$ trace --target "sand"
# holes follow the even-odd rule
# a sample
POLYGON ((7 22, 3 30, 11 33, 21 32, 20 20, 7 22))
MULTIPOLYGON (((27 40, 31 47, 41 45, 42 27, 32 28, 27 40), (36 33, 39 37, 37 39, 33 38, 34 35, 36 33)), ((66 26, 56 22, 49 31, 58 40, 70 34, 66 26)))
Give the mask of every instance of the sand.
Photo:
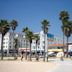
POLYGON ((9 61, 5 60, 7 61, 0 61, 0 72, 47 72, 52 69, 56 67, 56 65, 52 62, 48 62, 38 61, 40 62, 32 61, 23 61, 25 60, 21 61, 22 60, 14 61, 9 61))

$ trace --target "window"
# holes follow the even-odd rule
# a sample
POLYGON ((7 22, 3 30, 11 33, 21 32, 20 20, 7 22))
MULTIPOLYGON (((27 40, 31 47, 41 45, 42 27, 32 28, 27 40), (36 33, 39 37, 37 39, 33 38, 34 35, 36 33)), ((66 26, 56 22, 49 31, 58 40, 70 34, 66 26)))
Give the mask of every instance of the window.
POLYGON ((5 39, 6 38, 2 39, 5 40, 5 39))
POLYGON ((38 48, 39 50, 39 45, 38 48))
POLYGON ((2 47, 5 48, 5 46, 2 47))
POLYGON ((5 43, 8 44, 8 42, 5 43))
POLYGON ((8 38, 5 39, 8 40, 8 38))
POLYGON ((10 43, 11 45, 11 42, 10 43))
POLYGON ((11 46, 8 47, 11 49, 11 46))
POLYGON ((35 46, 32 47, 35 49, 35 46))
POLYGON ((5 42, 2 43, 5 44, 5 42))
POLYGON ((32 42, 35 44, 36 44, 36 42, 32 42))
POLYGON ((24 41, 25 43, 25 40, 24 41))
POLYGON ((46 46, 43 46, 43 50, 45 47, 46 46))
POLYGON ((7 45, 6 48, 8 47, 7 45))
POLYGON ((40 45, 40 42, 38 42, 38 45, 40 45))
POLYGON ((43 41, 43 45, 45 42, 46 41, 43 41))
POLYGON ((44 34, 42 34, 42 37, 44 37, 44 34))

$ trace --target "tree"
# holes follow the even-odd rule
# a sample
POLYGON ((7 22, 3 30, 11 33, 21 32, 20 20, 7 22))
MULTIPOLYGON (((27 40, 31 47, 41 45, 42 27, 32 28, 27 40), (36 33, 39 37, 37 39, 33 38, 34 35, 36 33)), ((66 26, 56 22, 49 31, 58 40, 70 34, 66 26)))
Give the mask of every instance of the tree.
POLYGON ((29 30, 28 27, 24 27, 26 28, 23 28, 23 31, 21 31, 25 33, 26 45, 26 55, 25 59, 27 60, 27 39, 28 41, 27 36, 29 30))
POLYGON ((69 23, 70 31, 71 29, 71 35, 72 33, 72 21, 67 22, 69 23))
POLYGON ((63 24, 65 24, 63 22, 69 20, 69 15, 67 11, 62 11, 61 10, 59 19, 62 20, 62 25, 63 24))
MULTIPOLYGON (((45 39, 48 32, 49 27, 50 25, 49 26, 49 21, 45 20, 44 19, 41 23, 42 25, 42 29, 44 33, 44 57, 43 61, 45 61, 45 39)), ((47 56, 47 60, 48 62, 48 58, 47 56)), ((47 52, 48 52, 48 51, 47 50, 47 52)), ((47 53, 47 55, 48 55, 48 54, 47 53)))
MULTIPOLYGON (((13 20, 9 23, 11 24, 11 28, 13 31, 13 41, 14 39, 14 30, 15 32, 17 25, 18 27, 18 22, 15 20, 13 20)), ((13 45, 13 50, 14 60, 15 58, 15 52, 14 43, 13 45)))
POLYGON ((32 54, 31 47, 33 36, 33 32, 29 30, 27 33, 27 39, 29 40, 30 44, 30 62, 31 60, 31 56, 32 54))
MULTIPOLYGON (((68 56, 68 40, 71 35, 71 27, 70 26, 71 22, 69 20, 69 15, 67 11, 61 11, 60 14, 60 20, 62 21, 62 25, 63 37, 63 46, 64 44, 64 34, 67 38, 67 51, 66 49, 67 53, 67 58, 68 56)), ((63 50, 64 52, 64 47, 63 50)))
POLYGON ((9 31, 10 27, 10 26, 7 20, 0 20, 0 32, 2 35, 1 48, 1 60, 3 60, 3 39, 6 33, 9 31))
POLYGON ((35 37, 34 38, 36 41, 36 53, 35 51, 36 60, 38 60, 37 50, 37 46, 40 38, 37 34, 33 36, 35 37))

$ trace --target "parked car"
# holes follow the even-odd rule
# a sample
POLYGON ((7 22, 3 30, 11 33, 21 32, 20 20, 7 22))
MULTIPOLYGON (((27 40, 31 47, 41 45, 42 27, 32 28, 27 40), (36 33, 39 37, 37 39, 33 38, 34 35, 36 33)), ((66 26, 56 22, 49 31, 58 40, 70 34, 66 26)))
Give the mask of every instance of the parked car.
POLYGON ((68 55, 71 56, 72 56, 72 51, 68 52, 68 55))
POLYGON ((48 56, 51 57, 56 57, 56 54, 58 53, 52 52, 48 52, 48 56))
MULTIPOLYGON (((72 51, 68 51, 68 55, 68 56, 72 56, 72 51)), ((64 52, 64 53, 66 56, 67 52, 64 52)))

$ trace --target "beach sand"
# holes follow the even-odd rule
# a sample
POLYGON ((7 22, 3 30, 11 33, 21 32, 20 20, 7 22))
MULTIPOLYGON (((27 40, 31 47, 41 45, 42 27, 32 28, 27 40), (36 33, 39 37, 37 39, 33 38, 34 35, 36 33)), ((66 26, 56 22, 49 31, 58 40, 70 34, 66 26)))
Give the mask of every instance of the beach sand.
POLYGON ((51 62, 47 62, 39 61, 40 62, 32 61, 24 61, 26 60, 20 61, 22 60, 13 61, 9 60, 11 61, 5 60, 7 61, 0 61, 0 72, 47 72, 55 67, 56 67, 55 63, 51 62))

